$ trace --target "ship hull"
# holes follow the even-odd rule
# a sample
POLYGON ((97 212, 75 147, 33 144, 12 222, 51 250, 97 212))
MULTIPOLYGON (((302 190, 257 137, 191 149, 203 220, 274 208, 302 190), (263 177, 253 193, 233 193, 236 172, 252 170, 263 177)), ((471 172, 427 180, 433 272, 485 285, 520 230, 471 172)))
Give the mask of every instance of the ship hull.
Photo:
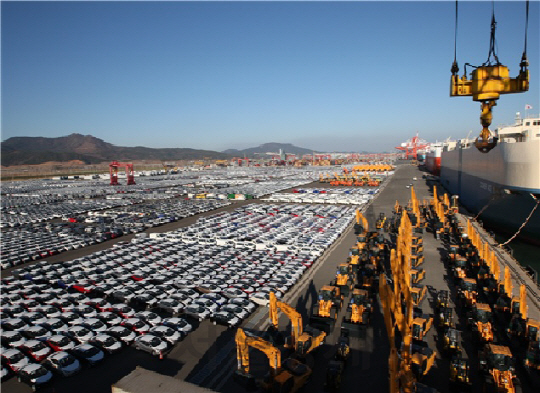
POLYGON ((425 165, 427 170, 432 174, 438 176, 440 175, 441 161, 440 151, 438 155, 437 156, 436 152, 429 152, 426 156, 425 165))
MULTIPOLYGON (((478 218, 488 228, 511 235, 518 231, 531 213, 536 204, 534 196, 540 196, 540 163, 538 159, 540 151, 540 141, 530 144, 500 144, 488 154, 479 153, 474 147, 465 149, 459 148, 449 151, 443 151, 441 155, 441 168, 440 177, 441 183, 451 194, 459 196, 460 203, 474 214, 480 213, 478 218), (532 162, 526 158, 533 157, 532 162)), ((540 206, 531 216, 520 232, 519 239, 540 245, 540 206)))

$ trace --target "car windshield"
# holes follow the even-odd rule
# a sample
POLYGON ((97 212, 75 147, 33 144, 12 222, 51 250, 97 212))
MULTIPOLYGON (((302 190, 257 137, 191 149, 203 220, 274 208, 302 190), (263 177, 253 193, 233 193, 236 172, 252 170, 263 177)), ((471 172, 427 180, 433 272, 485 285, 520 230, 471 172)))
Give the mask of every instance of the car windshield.
POLYGON ((148 343, 150 345, 154 347, 156 347, 160 345, 161 341, 157 337, 153 337, 153 339, 152 337, 148 343))
POLYGON ((29 348, 34 351, 38 351, 44 348, 45 348, 45 344, 42 342, 39 341, 34 344, 31 344, 31 346, 29 348))
POLYGON ((69 356, 65 356, 67 357, 60 358, 58 362, 60 365, 65 367, 66 366, 67 366, 74 362, 73 361, 74 359, 69 356))
POLYGON ((12 355, 9 358, 9 359, 11 363, 15 363, 25 358, 25 357, 22 353, 17 351, 12 355))
POLYGON ((98 353, 99 351, 99 349, 95 347, 87 347, 89 348, 85 348, 84 351, 87 355, 92 356, 98 353))
POLYGON ((111 337, 109 337, 105 338, 102 342, 104 342, 102 343, 108 346, 113 345, 115 344, 115 340, 111 337))
POLYGON ((76 330, 75 332, 77 336, 81 336, 86 335, 90 333, 89 329, 82 327, 81 328, 76 330))
POLYGON ((37 378, 41 376, 43 376, 47 374, 47 369, 44 369, 46 368, 40 366, 39 368, 32 370, 31 371, 26 373, 29 377, 33 378, 37 378))
POLYGON ((67 345, 69 343, 69 339, 67 337, 63 336, 62 337, 56 340, 55 343, 58 345, 67 345))

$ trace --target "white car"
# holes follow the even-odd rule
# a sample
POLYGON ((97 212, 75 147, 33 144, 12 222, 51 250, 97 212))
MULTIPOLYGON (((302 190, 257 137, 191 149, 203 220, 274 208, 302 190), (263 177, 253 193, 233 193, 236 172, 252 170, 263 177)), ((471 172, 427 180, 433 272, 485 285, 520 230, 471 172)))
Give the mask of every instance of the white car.
POLYGON ((237 298, 241 297, 246 298, 248 297, 248 294, 240 289, 235 287, 230 287, 221 291, 221 294, 229 298, 237 298))
POLYGON ((160 316, 155 313, 151 311, 140 311, 135 314, 135 317, 141 318, 142 319, 152 326, 156 326, 160 324, 162 320, 160 316))
POLYGON ((162 325, 152 327, 148 333, 159 337, 166 341, 172 345, 174 345, 182 339, 182 335, 179 331, 174 329, 171 327, 162 325))
POLYGON ((122 349, 122 344, 120 339, 114 337, 106 333, 100 333, 89 340, 89 343, 99 348, 103 351, 111 354, 115 353, 122 349))
POLYGON ((218 310, 219 307, 220 306, 211 299, 202 297, 193 301, 192 304, 199 304, 205 307, 212 313, 218 310))
MULTIPOLYGON (((200 303, 193 302, 193 303, 185 308, 184 313, 197 319, 200 321, 210 317, 212 315, 212 311, 211 311, 204 305, 200 303)), ((217 304, 213 303, 212 304, 217 308, 217 304)))
POLYGON ((132 343, 135 339, 137 336, 137 334, 131 330, 123 326, 114 326, 105 331, 105 334, 108 334, 120 340, 126 344, 128 345, 132 343))
POLYGON ((269 304, 269 293, 267 292, 259 292, 261 291, 253 293, 249 296, 249 300, 259 305, 266 306, 270 305, 269 304))
POLYGON ((250 313, 254 311, 257 307, 257 305, 251 301, 244 297, 240 297, 242 298, 235 298, 229 299, 228 303, 240 306, 247 310, 250 313))
POLYGON ((186 336, 193 328, 185 319, 181 318, 176 318, 172 317, 174 318, 164 318, 162 321, 162 325, 170 327, 177 330, 186 336))
POLYGON ((241 319, 236 316, 231 312, 223 310, 224 311, 219 311, 214 313, 210 318, 210 319, 215 326, 218 323, 223 324, 229 327, 233 327, 238 325, 241 321, 241 319))
POLYGON ((161 355, 167 350, 168 346, 166 342, 160 338, 152 334, 147 334, 139 336, 135 339, 134 346, 136 348, 148 352, 154 355, 161 355))
POLYGON ((209 299, 214 302, 216 303, 220 306, 226 303, 227 302, 227 298, 219 294, 215 293, 208 293, 201 296, 201 298, 205 299, 209 299))
POLYGON ((250 313, 244 308, 238 305, 236 305, 228 303, 220 307, 219 311, 226 311, 232 313, 242 320, 249 316, 250 313))

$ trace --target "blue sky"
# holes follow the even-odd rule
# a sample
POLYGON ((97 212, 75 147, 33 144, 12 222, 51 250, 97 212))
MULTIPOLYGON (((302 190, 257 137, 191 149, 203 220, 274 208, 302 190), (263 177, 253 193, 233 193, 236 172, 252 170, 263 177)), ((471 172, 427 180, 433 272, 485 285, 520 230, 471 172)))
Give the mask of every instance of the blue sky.
MULTIPOLYGON (((89 134, 119 146, 180 147, 215 150, 252 147, 267 142, 289 143, 320 151, 389 151, 418 132, 421 137, 431 141, 480 133, 480 104, 467 97, 449 97, 450 69, 454 55, 454 2, 186 2, 1 2, 2 62, 2 140, 16 136, 60 137, 74 133, 89 134)), ((480 66, 488 57, 492 2, 459 1, 458 58, 461 74, 465 62, 480 66)), ((540 113, 539 2, 531 1, 527 49, 531 83, 529 92, 502 96, 494 110, 493 126, 513 122, 514 115, 528 104, 534 106, 531 112, 540 113)), ((511 77, 517 75, 524 44, 525 2, 494 2, 497 22, 497 51, 500 61, 510 68, 511 77)))

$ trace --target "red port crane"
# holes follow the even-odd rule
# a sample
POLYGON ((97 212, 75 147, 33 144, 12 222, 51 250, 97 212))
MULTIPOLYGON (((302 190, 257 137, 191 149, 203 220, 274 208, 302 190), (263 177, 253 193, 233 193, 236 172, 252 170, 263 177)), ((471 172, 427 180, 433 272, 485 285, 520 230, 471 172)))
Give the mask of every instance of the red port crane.
POLYGON ((406 158, 408 160, 410 155, 415 161, 417 158, 417 152, 428 147, 429 143, 425 140, 419 138, 417 133, 415 137, 412 138, 401 144, 402 145, 395 148, 405 152, 406 158))
POLYGON ((135 185, 133 163, 125 163, 116 161, 112 161, 109 165, 110 179, 110 185, 119 185, 118 180, 118 167, 125 167, 126 176, 127 180, 127 185, 135 185))

